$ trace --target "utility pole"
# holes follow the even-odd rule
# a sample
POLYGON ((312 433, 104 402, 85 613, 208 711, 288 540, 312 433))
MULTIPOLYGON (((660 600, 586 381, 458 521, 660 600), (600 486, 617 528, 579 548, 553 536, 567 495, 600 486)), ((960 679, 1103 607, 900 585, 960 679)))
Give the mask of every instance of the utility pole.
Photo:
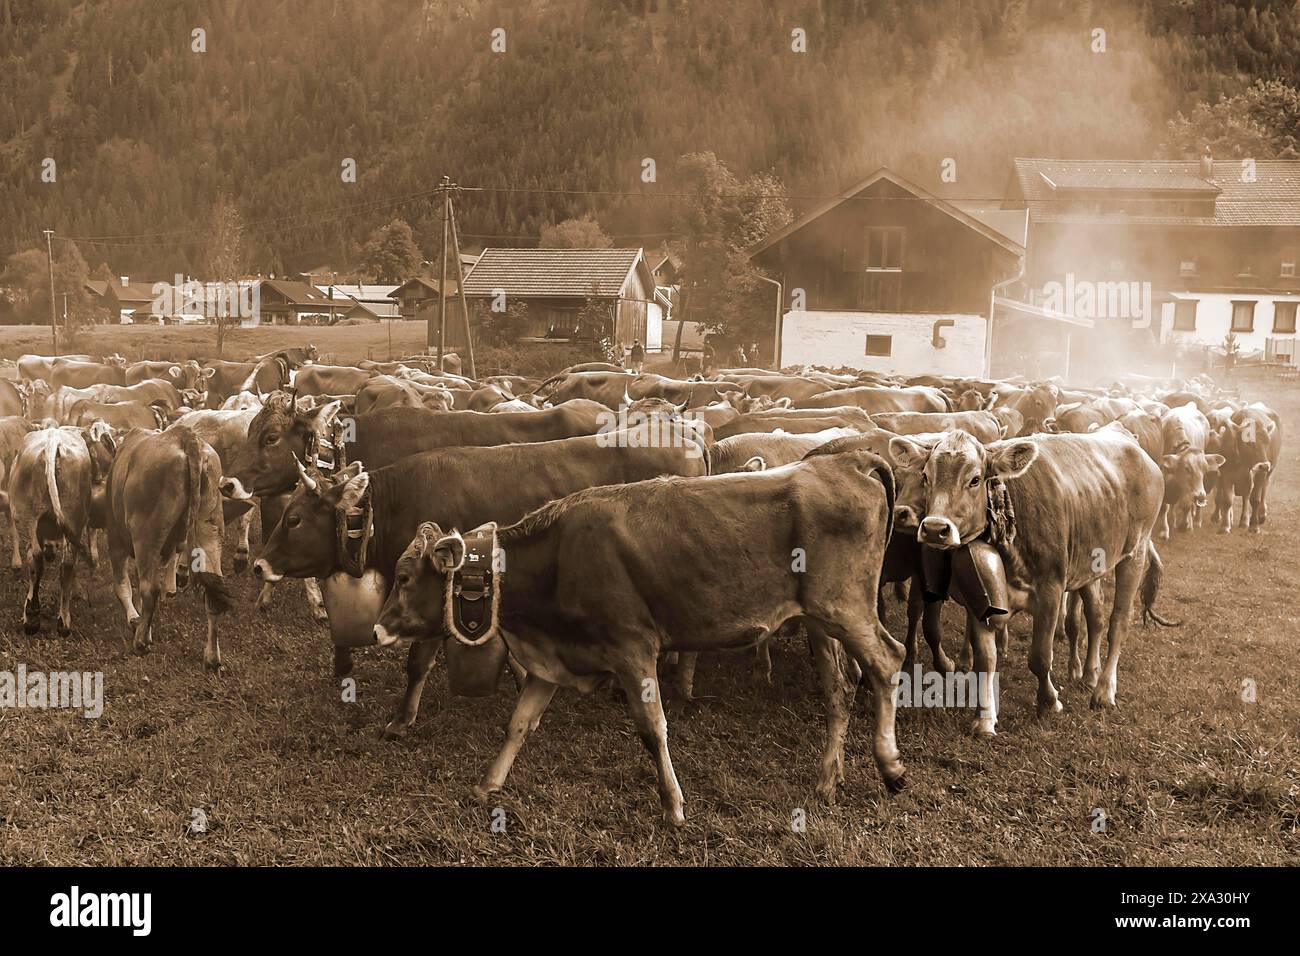
POLYGON ((49 272, 51 304, 51 325, 53 354, 58 356, 59 352, 57 322, 52 254, 52 243, 53 229, 45 229, 44 234, 47 241, 47 260, 49 272))
MULTIPOLYGON (((471 377, 476 377, 475 362, 467 301, 463 293, 464 273, 460 258, 459 242, 451 196, 453 191, 460 192, 468 190, 477 191, 479 187, 463 187, 451 182, 450 176, 443 176, 438 188, 443 198, 443 231, 437 342, 438 371, 442 372, 442 364, 445 351, 446 332, 447 280, 448 267, 447 260, 449 251, 454 254, 458 279, 458 292, 461 302, 471 377)), ((432 347, 435 338, 433 320, 431 315, 428 321, 427 338, 428 345, 432 347)))
POLYGON ((458 295, 461 304, 467 348, 470 375, 470 379, 477 379, 476 367, 472 334, 467 301, 464 291, 464 274, 460 254, 458 231, 452 208, 449 204, 448 209, 451 216, 451 230, 458 280, 458 295))
MULTIPOLYGON (((450 224, 450 177, 443 176, 440 188, 443 196, 443 225, 441 267, 441 274, 439 288, 439 329, 437 339, 437 367, 439 375, 443 370, 443 362, 446 331, 446 302, 447 256, 449 242, 450 224)), ((433 328, 430 322, 428 337, 432 339, 433 328)), ((434 344, 430 340, 429 345, 434 344)))

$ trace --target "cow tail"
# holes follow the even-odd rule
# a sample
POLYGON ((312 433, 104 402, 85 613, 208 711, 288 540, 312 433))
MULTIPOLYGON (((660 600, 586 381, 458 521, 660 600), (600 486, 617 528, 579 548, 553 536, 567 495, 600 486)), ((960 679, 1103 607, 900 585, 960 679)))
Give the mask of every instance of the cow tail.
MULTIPOLYGON (((178 429, 186 458, 189 498, 187 506, 186 526, 189 545, 192 550, 198 547, 201 516, 200 507, 202 492, 203 466, 203 455, 201 443, 193 431, 185 426, 178 429)), ((222 614, 229 610, 232 600, 231 592, 218 567, 216 571, 207 570, 207 556, 205 552, 201 570, 191 570, 190 573, 202 588, 205 594, 209 611, 215 614, 222 614)))
POLYGON ((1165 619, 1155 611, 1153 606, 1157 596, 1163 572, 1163 563, 1152 540, 1147 541, 1147 564, 1140 585, 1140 595, 1143 623, 1146 624, 1152 621, 1162 626, 1173 627, 1181 626, 1181 622, 1165 619))
POLYGON ((47 432, 45 463, 45 470, 48 494, 51 505, 51 509, 57 524, 67 540, 79 547, 62 506, 58 485, 57 468, 57 459, 59 448, 57 432, 52 429, 47 432))

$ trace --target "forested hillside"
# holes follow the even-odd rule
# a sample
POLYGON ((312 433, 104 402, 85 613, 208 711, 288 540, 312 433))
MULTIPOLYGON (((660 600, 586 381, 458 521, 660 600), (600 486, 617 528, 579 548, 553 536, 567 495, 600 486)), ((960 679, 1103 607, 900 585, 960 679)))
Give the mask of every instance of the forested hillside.
POLYGON ((437 249, 440 226, 429 192, 443 175, 484 190, 460 198, 464 240, 475 245, 528 243, 549 223, 591 212, 617 243, 653 245, 672 232, 682 211, 673 168, 683 154, 710 150, 740 175, 769 171, 785 184, 796 213, 885 162, 957 198, 999 197, 1014 155, 1151 156, 1161 149, 1171 117, 1265 78, 1300 80, 1300 4, 1262 0, 1133 0, 1121 4, 1068 0, 516 0, 0 0, 0 257, 42 242, 42 227, 78 241, 86 262, 145 277, 200 270, 213 209, 224 193, 237 204, 247 227, 249 269, 278 272, 353 262, 369 231, 399 215, 410 222, 426 255, 437 249), (940 161, 956 160, 957 182, 939 184, 940 161), (347 158, 356 162, 356 183, 341 176, 347 158), (42 181, 45 159, 54 159, 55 182, 42 181), (654 160, 654 182, 643 179, 646 159, 654 160))

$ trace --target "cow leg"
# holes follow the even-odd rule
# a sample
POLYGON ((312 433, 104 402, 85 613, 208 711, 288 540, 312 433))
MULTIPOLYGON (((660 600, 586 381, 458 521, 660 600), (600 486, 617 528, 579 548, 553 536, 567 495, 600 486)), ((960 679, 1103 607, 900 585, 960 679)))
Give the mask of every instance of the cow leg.
POLYGON ((1215 494, 1216 513, 1215 522, 1219 533, 1227 534, 1231 532, 1234 499, 1232 479, 1226 475, 1221 475, 1215 494))
POLYGON ((11 551, 10 568, 14 571, 20 571, 23 567, 20 539, 17 521, 11 509, 9 515, 9 524, 11 539, 11 551))
POLYGON ((1161 506, 1158 523, 1159 527, 1159 538, 1163 541, 1168 541, 1170 536, 1169 517, 1171 505, 1165 504, 1161 506))
POLYGON ((752 682, 759 685, 770 685, 772 681, 771 645, 773 638, 769 636, 761 639, 755 647, 751 675, 752 682))
POLYGON ((905 787, 905 768, 901 761, 895 734, 896 706, 894 676, 899 672, 905 653, 903 646, 893 638, 878 621, 857 629, 846 629, 840 636, 841 641, 870 681, 875 722, 873 738, 873 752, 879 771, 886 786, 892 793, 905 787))
POLYGON ((328 615, 319 585, 315 578, 306 578, 303 583, 308 603, 313 619, 319 622, 328 622, 328 615))
POLYGON ((40 631, 40 585, 44 570, 45 556, 43 547, 37 536, 34 522, 31 530, 27 567, 28 589, 24 607, 24 633, 34 634, 40 631))
POLYGON ((1044 583, 1033 604, 1033 630, 1029 658, 1029 669, 1039 680, 1037 699, 1037 709, 1040 717, 1060 711, 1062 707, 1058 694, 1051 680, 1051 669, 1053 661, 1053 642, 1057 628, 1057 621, 1062 609, 1063 592, 1062 588, 1044 583))
POLYGON ((1115 566, 1115 589, 1108 631, 1108 651, 1106 660, 1092 695, 1091 706, 1097 708, 1105 706, 1114 707, 1117 687, 1117 672, 1118 662, 1128 627, 1133 603, 1145 568, 1147 545, 1143 540, 1131 555, 1115 566))
POLYGON ((272 590, 273 584, 265 581, 262 585, 255 603, 257 610, 264 613, 269 610, 272 597, 272 590))
POLYGON ((655 765, 660 799, 666 823, 671 827, 681 827, 685 824, 683 795, 672 764, 667 742, 667 724, 662 703, 662 695, 657 692, 646 693, 647 680, 654 681, 656 670, 652 659, 649 666, 620 672, 617 676, 624 691, 630 712, 642 742, 655 765))
MULTIPOLYGON (((986 686, 989 690, 978 715, 971 724, 971 732, 978 736, 995 736, 996 730, 998 700, 993 690, 997 666, 997 653, 995 629, 978 620, 968 610, 967 615, 967 627, 972 654, 972 668, 981 680, 981 690, 986 686)), ((1053 630, 1049 632, 1049 638, 1054 634, 1054 620, 1053 630)))
POLYGON ((135 622, 135 632, 133 648, 136 654, 146 654, 152 643, 152 622, 162 587, 161 579, 165 570, 155 563, 155 559, 137 563, 141 605, 140 615, 135 622))
POLYGON ((846 656, 840 643, 829 638, 816 625, 808 627, 808 638, 820 680, 826 710, 827 732, 818 775, 816 794, 823 801, 834 804, 838 786, 844 783, 844 743, 849 723, 851 708, 857 685, 847 679, 844 666, 846 656))
POLYGON ((248 567, 250 554, 250 533, 252 524, 253 512, 251 508, 236 520, 236 547, 233 560, 233 569, 237 574, 245 571, 248 567))
POLYGON ((67 636, 71 634, 71 605, 75 583, 77 552, 72 546, 70 541, 64 547, 63 559, 60 568, 60 600, 58 616, 57 633, 61 636, 67 636))
POLYGON ((1063 631, 1069 647, 1069 659, 1068 676, 1072 679, 1083 679, 1085 650, 1079 614, 1079 602, 1073 591, 1064 596, 1064 610, 1058 623, 1058 639, 1063 631))
POLYGON ((974 634, 968 617, 964 632, 963 647, 959 656, 958 669, 964 672, 970 672, 974 667, 973 651, 974 647, 974 634))
POLYGON ((682 652, 677 655, 677 664, 674 674, 677 689, 685 701, 690 701, 694 699, 693 693, 695 674, 698 662, 698 652, 682 652))
POLYGON ((130 581, 128 564, 125 556, 115 553, 110 543, 110 557, 115 585, 115 594, 124 611, 128 628, 134 630, 134 625, 139 615, 134 603, 132 588, 130 581))
MULTIPOLYGON (((536 729, 558 686, 531 672, 526 678, 507 726, 506 738, 501 749, 474 791, 481 799, 502 788, 518 753, 529 733, 536 729)), ((638 686, 636 694, 641 693, 638 686)))
POLYGON ((93 568, 99 567, 99 533, 93 528, 86 528, 86 550, 87 562, 93 568))
POLYGON ((1088 640, 1087 663, 1082 675, 1085 685, 1095 688, 1100 670, 1100 651, 1103 626, 1103 598, 1101 580, 1093 582, 1078 592, 1082 603, 1086 623, 1088 640))
POLYGON ((219 612, 214 610, 211 596, 204 594, 207 630, 203 658, 205 671, 216 673, 221 670, 221 656, 218 631, 218 624, 219 612))
POLYGON ((398 709, 381 734, 382 739, 389 740, 401 739, 417 719, 420 702, 425 683, 434 665, 440 642, 432 640, 415 641, 409 650, 406 666, 407 685, 398 709))
MULTIPOLYGON (((166 560, 164 572, 164 587, 165 595, 170 598, 176 596, 178 592, 178 567, 180 559, 180 552, 175 552, 166 560)), ((188 565, 184 572, 184 576, 188 581, 188 565)))
POLYGON ((345 647, 335 647, 334 652, 334 675, 336 679, 341 679, 351 673, 353 666, 353 662, 352 649, 345 647))
POLYGON ((913 601, 920 605, 921 627, 932 654, 932 660, 936 669, 946 674, 955 671, 955 664, 945 653, 942 646, 942 636, 941 617, 943 602, 937 601, 928 603, 923 600, 921 583, 918 577, 911 582, 908 599, 909 631, 912 625, 913 601))

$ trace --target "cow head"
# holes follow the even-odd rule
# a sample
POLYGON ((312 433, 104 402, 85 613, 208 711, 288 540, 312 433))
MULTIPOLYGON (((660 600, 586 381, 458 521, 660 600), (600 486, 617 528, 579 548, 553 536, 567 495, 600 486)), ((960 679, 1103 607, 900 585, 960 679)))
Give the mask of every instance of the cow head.
POLYGON ((370 477, 363 469, 360 462, 354 462, 332 479, 296 465, 300 480, 284 509, 281 518, 268 539, 261 555, 254 564, 254 574, 261 580, 275 582, 285 576, 324 578, 344 568, 338 524, 339 514, 355 507, 369 487, 370 477))
POLYGON ((119 354, 110 354, 103 357, 103 364, 118 368, 125 368, 126 364, 126 358, 119 354))
POLYGON ((902 468, 921 472, 924 498, 924 516, 920 522, 917 537, 921 544, 945 550, 955 548, 980 536, 988 526, 989 484, 993 479, 1011 479, 1024 474, 1038 457, 1039 447, 1030 439, 1004 440, 985 446, 965 431, 949 431, 932 446, 901 435, 890 440, 890 457, 902 468))
POLYGON ((1043 429, 1043 424, 1054 416, 1060 396, 1059 388, 1052 382, 1037 384, 1027 391, 1018 402, 1017 407, 1023 418, 1022 428, 1018 434, 1023 436, 1043 429))
POLYGON ((458 570, 465 559, 465 542, 456 530, 446 535, 436 522, 424 522, 396 565, 394 583, 375 626, 376 643, 388 646, 404 639, 415 640, 441 635, 444 610, 446 575, 458 570))
POLYGON ((316 446, 322 439, 326 439, 340 406, 337 402, 331 402, 308 411, 299 410, 286 392, 276 392, 271 395, 250 424, 245 442, 237 448, 228 470, 255 496, 277 495, 290 491, 299 481, 298 461, 312 458, 316 446))
MULTIPOLYGON (((926 490, 923 467, 918 467, 918 462, 925 463, 920 454, 911 454, 910 447, 905 454, 895 457, 892 442, 889 451, 895 482, 894 531, 899 534, 918 535, 921 520, 926 514, 926 490)), ((924 451, 925 461, 941 436, 910 436, 910 444, 924 451)))
POLYGON ((1216 473, 1226 460, 1222 454, 1208 453, 1200 449, 1185 447, 1162 456, 1160 464, 1165 480, 1165 503, 1185 507, 1193 504, 1199 508, 1207 503, 1206 478, 1210 473, 1216 473))

